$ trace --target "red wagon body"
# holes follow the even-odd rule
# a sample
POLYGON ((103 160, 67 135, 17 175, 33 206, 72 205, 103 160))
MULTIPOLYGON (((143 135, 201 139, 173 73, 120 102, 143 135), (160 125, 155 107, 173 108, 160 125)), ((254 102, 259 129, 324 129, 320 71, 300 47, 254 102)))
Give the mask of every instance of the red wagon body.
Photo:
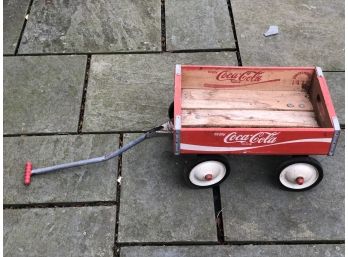
POLYGON ((333 155, 339 134, 340 129, 326 81, 320 68, 310 67, 241 67, 177 65, 175 72, 174 112, 174 146, 176 154, 251 154, 274 155, 333 155))

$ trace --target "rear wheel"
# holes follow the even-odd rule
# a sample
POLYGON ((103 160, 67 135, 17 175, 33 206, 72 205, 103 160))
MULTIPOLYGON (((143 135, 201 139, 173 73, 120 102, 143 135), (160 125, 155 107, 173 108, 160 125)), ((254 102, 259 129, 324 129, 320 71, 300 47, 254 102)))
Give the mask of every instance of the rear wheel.
POLYGON ((198 156, 196 160, 190 165, 185 168, 184 173, 186 183, 192 188, 209 188, 217 185, 222 183, 226 179, 230 173, 230 167, 228 162, 226 158, 222 156, 216 155, 206 155, 202 156, 198 156))
POLYGON ((314 187, 320 183, 323 177, 323 169, 321 165, 318 161, 313 158, 309 157, 295 157, 286 161, 281 164, 278 170, 278 178, 281 186, 284 189, 292 191, 304 191, 314 187))
POLYGON ((172 102, 169 107, 168 110, 168 116, 171 121, 174 117, 174 102, 172 102))

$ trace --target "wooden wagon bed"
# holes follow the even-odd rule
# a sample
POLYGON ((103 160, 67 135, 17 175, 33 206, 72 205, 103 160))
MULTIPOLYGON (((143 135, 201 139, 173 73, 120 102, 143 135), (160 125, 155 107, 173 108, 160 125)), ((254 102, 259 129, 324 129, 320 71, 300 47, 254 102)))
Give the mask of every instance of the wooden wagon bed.
POLYGON ((333 155, 340 131, 339 123, 332 102, 327 84, 321 69, 317 67, 247 67, 225 66, 176 65, 174 89, 174 154, 228 154, 305 155, 323 154, 333 155))
POLYGON ((288 91, 256 91, 244 90, 202 89, 183 89, 182 96, 182 116, 183 118, 182 125, 186 127, 318 127, 313 107, 306 92, 288 91))
POLYGON ((328 125, 327 116, 320 107, 321 92, 319 89, 319 84, 312 80, 314 70, 305 72, 297 70, 264 72, 252 71, 245 70, 236 72, 222 69, 210 70, 208 74, 206 70, 192 69, 186 69, 182 74, 181 97, 181 105, 182 127, 261 127, 265 128, 284 127, 306 127, 311 128, 324 127, 328 125))

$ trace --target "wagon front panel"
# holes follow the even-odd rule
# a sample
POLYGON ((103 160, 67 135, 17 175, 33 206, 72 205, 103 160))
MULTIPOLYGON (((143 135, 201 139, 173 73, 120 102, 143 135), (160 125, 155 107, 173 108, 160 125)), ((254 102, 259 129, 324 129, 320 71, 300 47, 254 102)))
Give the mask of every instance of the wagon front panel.
POLYGON ((272 155, 327 155, 329 152, 334 132, 332 128, 323 128, 317 129, 305 128, 301 129, 293 128, 280 128, 276 129, 270 128, 238 128, 234 129, 230 128, 182 128, 181 132, 180 149, 180 154, 249 154, 272 155))

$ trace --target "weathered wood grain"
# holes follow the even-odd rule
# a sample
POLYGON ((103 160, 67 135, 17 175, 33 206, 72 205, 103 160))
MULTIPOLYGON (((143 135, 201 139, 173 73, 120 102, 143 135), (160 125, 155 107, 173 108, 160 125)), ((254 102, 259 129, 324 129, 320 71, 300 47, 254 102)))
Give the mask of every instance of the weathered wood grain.
POLYGON ((306 91, 310 86, 314 70, 308 69, 275 70, 265 69, 259 69, 255 67, 247 67, 244 69, 239 69, 232 67, 222 67, 212 68, 206 67, 201 69, 195 68, 183 68, 182 81, 182 88, 199 88, 212 89, 216 88, 220 89, 239 90, 262 90, 275 91, 279 90, 294 91, 306 91))
POLYGON ((271 110, 288 110, 309 111, 313 111, 313 107, 309 99, 309 95, 301 91, 250 91, 241 90, 205 89, 182 89, 182 108, 185 109, 248 109, 271 110))
POLYGON ((302 111, 279 111, 257 110, 182 110, 182 126, 185 127, 319 127, 313 111, 304 112, 302 111))

